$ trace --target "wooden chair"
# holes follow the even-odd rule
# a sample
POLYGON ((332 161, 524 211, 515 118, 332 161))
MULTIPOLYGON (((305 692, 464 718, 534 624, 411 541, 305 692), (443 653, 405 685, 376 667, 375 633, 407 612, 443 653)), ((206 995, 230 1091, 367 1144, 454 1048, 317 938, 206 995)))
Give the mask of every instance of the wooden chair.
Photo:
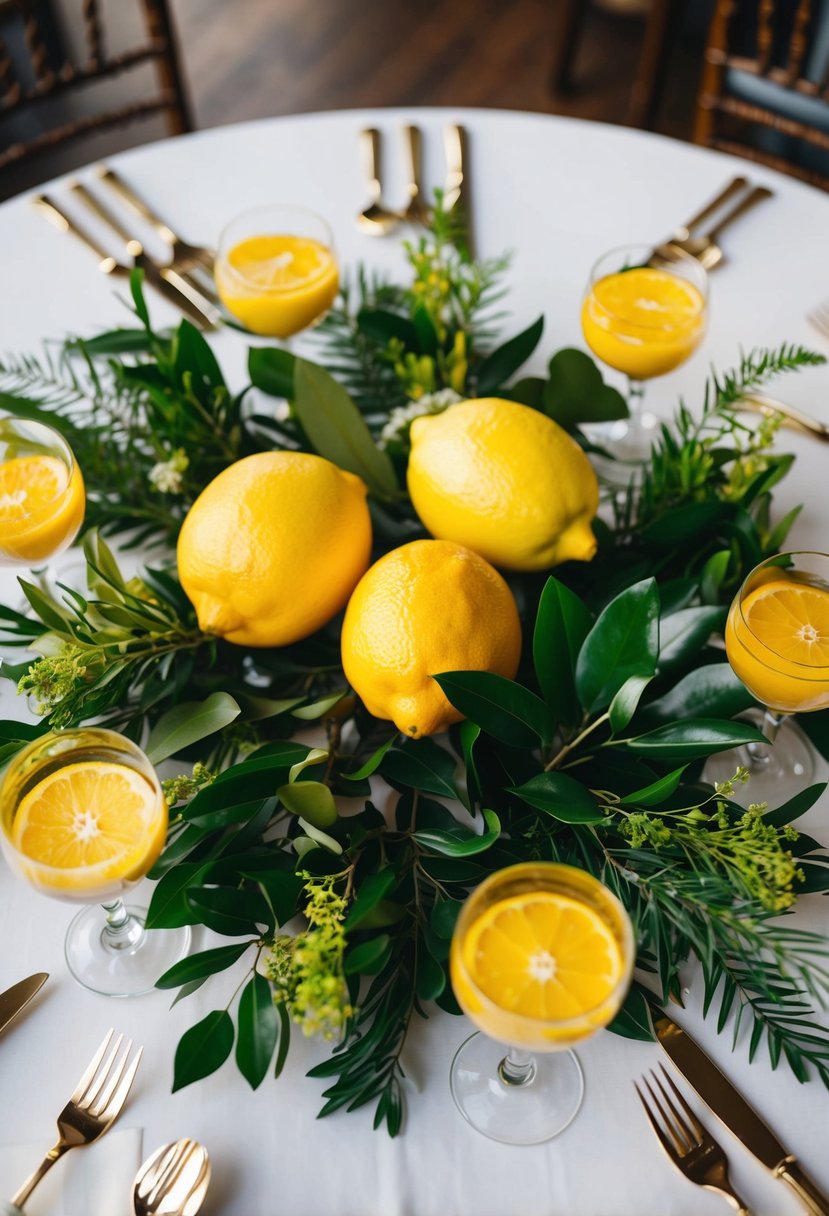
POLYGON ((0 131, 11 131, 5 147, 0 133, 0 171, 15 168, 37 156, 82 137, 159 113, 166 114, 170 135, 192 130, 189 105, 178 63, 177 48, 166 0, 140 0, 147 40, 115 55, 108 53, 103 21, 98 0, 82 0, 86 58, 74 64, 64 48, 56 15, 47 0, 0 0, 0 131), (95 82, 111 79, 147 63, 154 64, 159 88, 153 96, 89 113, 73 114, 69 94, 95 82))
POLYGON ((774 0, 753 0, 750 4, 736 0, 718 0, 710 28, 701 87, 698 98, 694 139, 697 143, 728 151, 771 166, 829 190, 829 0, 791 0, 777 4, 774 0))

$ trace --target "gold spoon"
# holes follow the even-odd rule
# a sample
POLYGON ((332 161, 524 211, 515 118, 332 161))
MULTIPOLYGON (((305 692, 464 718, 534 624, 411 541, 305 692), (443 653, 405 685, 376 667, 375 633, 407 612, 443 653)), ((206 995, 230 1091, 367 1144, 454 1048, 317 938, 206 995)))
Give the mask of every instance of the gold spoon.
POLYGON ((381 202, 380 163, 380 133, 375 129, 369 128, 361 131, 359 137, 360 148, 369 192, 369 203, 357 216, 357 224, 367 235, 378 236, 385 235, 400 222, 400 215, 386 208, 381 202))
POLYGON ((186 1138, 161 1147, 143 1164, 135 1178, 132 1197, 135 1216, 194 1216, 202 1206, 210 1181, 211 1169, 208 1153, 200 1143, 186 1138))
POLYGON ((677 250, 696 258, 708 271, 723 261, 724 255, 718 240, 725 228, 762 201, 773 196, 772 190, 762 186, 756 186, 734 207, 724 215, 722 219, 704 235, 670 240, 655 250, 656 256, 664 261, 677 260, 671 255, 677 250))

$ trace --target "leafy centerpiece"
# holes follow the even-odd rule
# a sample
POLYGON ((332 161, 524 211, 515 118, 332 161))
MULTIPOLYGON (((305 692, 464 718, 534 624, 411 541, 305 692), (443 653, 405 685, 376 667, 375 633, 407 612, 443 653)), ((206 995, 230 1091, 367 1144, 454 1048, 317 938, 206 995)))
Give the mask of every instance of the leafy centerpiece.
MULTIPOLYGON (((625 404, 583 352, 558 350, 543 376, 516 377, 542 337, 543 320, 496 346, 492 308, 505 262, 471 262, 440 208, 431 232, 407 248, 412 280, 402 288, 361 273, 320 330, 317 362, 261 346, 249 350, 250 385, 232 392, 207 341, 186 321, 171 335, 153 330, 137 275, 132 283, 137 326, 71 342, 54 357, 8 359, 0 368, 0 407, 22 417, 48 421, 69 439, 89 486, 86 589, 20 580, 32 614, 0 607, 4 640, 39 655, 3 667, 44 721, 1 723, 3 759, 43 730, 96 721, 143 743, 154 763, 178 756, 182 774, 165 782, 173 828, 155 869, 150 928, 202 924, 230 940, 177 963, 158 983, 186 997, 210 979, 221 994, 216 1008, 183 1036, 175 1056, 176 1089, 215 1071, 231 1053, 252 1087, 285 1063, 292 1022, 336 1043, 311 1075, 325 1081, 323 1113, 374 1103, 375 1125, 400 1130, 407 1028, 431 1006, 457 1013, 446 969, 453 924, 467 892, 493 871, 521 860, 560 860, 589 870, 620 897, 636 926, 640 977, 612 1028, 622 1035, 650 1038, 649 1000, 681 999, 680 968, 697 958, 706 1001, 755 1057, 764 1040, 773 1068, 783 1056, 801 1081, 814 1072, 829 1085, 829 1034, 812 1013, 829 995, 826 941, 779 918, 801 893, 829 890, 829 855, 793 825, 824 789, 814 785, 780 808, 737 803, 745 771, 715 788, 701 780, 706 757, 763 736, 734 717, 753 703, 718 646, 728 602, 748 569, 780 549, 797 512, 773 522, 770 494, 793 460, 772 450, 774 422, 748 428, 735 411, 744 392, 821 358, 795 346, 748 354, 730 374, 711 377, 699 412, 683 406, 660 433, 638 491, 610 498, 599 515, 581 424, 624 416, 625 404), (154 545, 152 561, 135 576, 123 572, 103 537, 117 536, 123 548, 154 545), (265 586, 240 583, 239 551, 253 544, 269 571, 265 586), (423 661, 409 687, 396 677, 404 650, 423 661), (480 493, 469 514, 451 481, 462 474, 480 493), (533 508, 519 527, 508 516, 512 492, 533 508), (498 468, 498 504, 486 495, 487 468, 498 468), (249 965, 240 984, 221 975, 244 958, 249 965), (390 671, 379 653, 393 632, 397 640, 390 671), (376 562, 341 615, 370 557, 376 562), (489 439, 466 440, 487 421, 489 439)), ((815 745, 829 751, 826 712, 803 718, 815 745)))

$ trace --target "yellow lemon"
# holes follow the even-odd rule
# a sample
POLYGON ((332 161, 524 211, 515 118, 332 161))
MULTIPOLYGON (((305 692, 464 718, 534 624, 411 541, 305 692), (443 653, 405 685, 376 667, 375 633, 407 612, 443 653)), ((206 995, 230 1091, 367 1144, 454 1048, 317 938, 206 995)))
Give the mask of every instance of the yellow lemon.
POLYGON ((425 526, 434 536, 464 544, 502 568, 526 571, 542 570, 568 560, 591 560, 597 547, 590 525, 598 507, 598 482, 590 463, 578 444, 547 416, 522 404, 494 398, 460 401, 441 414, 416 418, 411 428, 412 446, 408 469, 408 488, 414 507, 425 526))
POLYGON ((419 540, 393 550, 376 562, 360 581, 347 607, 342 634, 342 663, 347 678, 372 715, 393 721, 399 730, 412 737, 434 734, 463 717, 449 702, 432 675, 455 670, 481 670, 514 678, 520 657, 521 631, 517 608, 511 590, 496 570, 477 554, 460 545, 442 540, 419 540))
POLYGON ((234 463, 215 478, 194 503, 181 530, 177 549, 178 571, 182 586, 196 609, 200 628, 235 643, 255 647, 284 646, 314 633, 342 609, 369 562, 373 534, 363 480, 316 455, 292 452, 257 453, 234 463))

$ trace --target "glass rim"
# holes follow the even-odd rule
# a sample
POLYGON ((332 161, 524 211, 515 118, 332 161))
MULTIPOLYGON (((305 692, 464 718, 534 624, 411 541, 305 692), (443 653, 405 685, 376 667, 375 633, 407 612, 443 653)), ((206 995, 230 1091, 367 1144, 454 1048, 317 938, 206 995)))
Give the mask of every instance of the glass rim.
MULTIPOLYGON (((801 669, 812 674, 798 675, 781 669, 762 657, 753 656, 769 670, 781 675, 788 675, 805 682, 825 684, 829 668, 829 664, 811 664, 785 658, 760 638, 752 628, 743 610, 743 600, 748 582, 760 571, 778 566, 783 571, 787 570, 785 566, 779 566, 780 558, 817 557, 829 561, 829 554, 816 550, 793 550, 780 553, 757 564, 746 576, 741 585, 737 596, 740 619, 751 636, 773 659, 791 666, 801 669)), ((747 649, 744 642, 741 642, 743 649, 747 649)))
MULTIPOLYGON (((296 289, 292 287, 264 287, 250 279, 231 264, 226 255, 225 246, 229 230, 236 224, 253 219, 258 215, 265 215, 278 211, 290 212, 310 218, 321 226, 324 231, 326 239, 320 243, 325 245, 336 265, 336 257, 332 230, 327 220, 313 209, 300 204, 286 203, 272 203, 260 205, 237 214, 224 225, 220 233, 217 246, 216 263, 221 263, 223 272, 246 288, 254 290, 257 295, 279 295, 296 289)), ((258 235, 283 235, 279 233, 263 231, 258 235)), ((322 274, 321 270, 309 281, 312 282, 322 274)))
MULTIPOLYGON (((76 461, 73 450, 62 434, 55 428, 38 420, 30 420, 13 414, 0 419, 0 443, 7 443, 2 429, 7 425, 19 425, 44 432, 48 435, 50 443, 60 449, 60 456, 50 451, 44 454, 62 460, 68 471, 66 485, 60 489, 47 501, 41 504, 37 510, 28 510, 11 522, 18 524, 31 520, 36 520, 40 518, 57 503, 67 495, 76 469, 76 461)), ((24 441, 27 437, 24 432, 19 438, 24 441)), ((4 456, 2 463, 6 462, 4 456)))
MULTIPOLYGON (((614 273, 622 273, 624 268, 618 268, 601 274, 597 273, 600 266, 606 259, 634 250, 642 252, 647 259, 653 252, 655 246, 646 242, 633 242, 614 247, 604 252, 593 264, 589 271, 585 300, 592 298, 593 289, 598 282, 614 273)), ((701 296, 701 307, 687 323, 687 325, 705 318, 708 306, 709 294, 709 275, 699 260, 682 250, 676 249, 676 262, 689 268, 694 267, 694 273, 699 276, 699 283, 692 283, 701 296)), ((594 299, 594 302, 606 316, 630 324, 628 320, 594 299)), ((636 321, 635 326, 637 330, 664 330, 664 325, 636 321)), ((672 274, 670 264, 656 268, 672 274)), ((648 268, 642 264, 634 264, 627 269, 648 268)), ((683 278, 683 275, 675 274, 674 278, 683 278)))
MULTIPOLYGON (((2 814, 2 803, 7 782, 26 757, 51 741, 61 738, 70 739, 77 735, 94 735, 105 745, 111 740, 117 741, 119 748, 131 752, 135 759, 144 762, 145 768, 139 775, 146 777, 157 795, 166 805, 163 789, 155 767, 140 747, 125 736, 104 727, 90 726, 51 730, 31 740, 11 757, 0 779, 0 832, 4 845, 13 855, 38 871, 49 875, 64 876, 73 872, 70 868, 50 865, 31 857, 19 849, 12 840, 9 832, 13 819, 2 814)), ((94 866, 82 867, 91 873, 111 863, 103 861, 94 866)), ((88 903, 97 903, 93 895, 88 903)), ((136 879, 134 885, 141 879, 136 879)))
MULTIPOLYGON (((540 860, 517 863, 494 872, 475 888, 461 910, 455 932, 463 919, 467 906, 513 871, 527 867, 547 867, 585 877, 595 883, 618 913, 623 939, 620 946, 624 964, 619 980, 610 993, 599 1003, 573 1017, 556 1019, 532 1017, 506 1009, 484 993, 470 974, 463 961, 462 949, 458 951, 459 964, 465 981, 473 991, 476 997, 487 1010, 502 1015, 508 1015, 519 1027, 536 1032, 542 1025, 565 1031, 583 1027, 586 1019, 594 1017, 609 1006, 613 1005, 620 991, 627 989, 635 966, 636 946, 634 931, 630 916, 619 898, 603 883, 587 871, 565 863, 540 860)), ((594 1027, 595 1032, 605 1028, 606 1023, 601 1023, 594 1027)))

